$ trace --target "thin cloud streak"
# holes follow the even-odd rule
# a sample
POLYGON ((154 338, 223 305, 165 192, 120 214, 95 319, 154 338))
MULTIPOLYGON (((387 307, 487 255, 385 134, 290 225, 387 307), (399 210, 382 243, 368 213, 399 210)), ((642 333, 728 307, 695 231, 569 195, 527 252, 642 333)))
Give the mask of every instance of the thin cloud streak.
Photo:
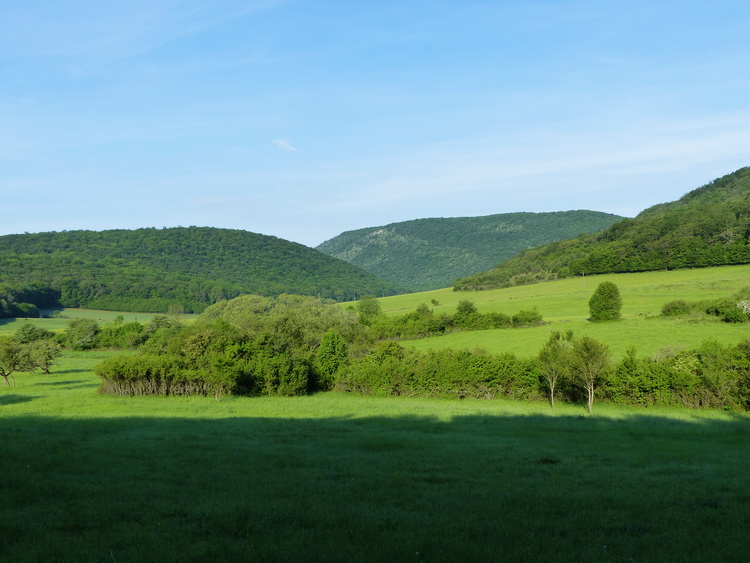
POLYGON ((270 142, 281 149, 288 152, 298 152, 298 149, 294 146, 286 139, 277 139, 270 142))

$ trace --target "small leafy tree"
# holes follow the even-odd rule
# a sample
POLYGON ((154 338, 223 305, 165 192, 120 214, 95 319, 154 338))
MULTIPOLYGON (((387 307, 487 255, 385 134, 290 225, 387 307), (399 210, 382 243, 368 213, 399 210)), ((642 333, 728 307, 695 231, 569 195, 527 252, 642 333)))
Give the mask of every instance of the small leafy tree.
POLYGON ((4 380, 7 386, 10 386, 9 377, 14 373, 20 371, 26 371, 29 369, 28 360, 24 345, 14 341, 8 337, 2 337, 0 340, 0 375, 4 380))
POLYGON ((364 296, 357 302, 357 311, 363 319, 367 319, 381 315, 382 311, 380 303, 374 296, 364 296))
POLYGON ((564 334, 559 331, 553 331, 545 345, 540 351, 539 358, 542 365, 543 375, 548 385, 550 396, 550 404, 553 409, 555 405, 555 391, 557 383, 569 373, 571 360, 573 335, 572 331, 567 331, 564 334))
POLYGON ((41 369, 44 373, 49 374, 51 366, 55 364, 57 359, 62 355, 60 345, 53 341, 49 340, 39 340, 32 342, 26 346, 26 361, 29 368, 36 368, 41 369))
POLYGON ((474 303, 468 300, 460 300, 457 305, 455 317, 455 321, 458 326, 465 328, 469 328, 476 324, 478 319, 479 313, 474 303))
POLYGON ((75 350, 87 350, 96 347, 96 341, 100 328, 97 322, 92 319, 80 318, 69 322, 63 334, 63 338, 65 345, 75 350))
POLYGON ((572 340, 573 345, 570 361, 570 376, 572 381, 587 391, 587 410, 591 415, 595 390, 603 381, 609 368, 610 351, 606 345, 589 336, 583 336, 572 340))
POLYGON ((317 366, 320 375, 319 380, 319 387, 326 389, 333 387, 334 376, 346 361, 348 357, 348 345, 344 338, 337 332, 331 328, 322 338, 320 346, 316 353, 317 366))
POLYGON ((37 341, 50 339, 54 337, 54 333, 46 329, 27 323, 16 330, 13 336, 13 340, 22 344, 28 344, 37 341))
POLYGON ((621 317, 622 300, 617 285, 612 282, 602 282, 597 288, 589 301, 590 317, 592 321, 603 321, 616 320, 621 317))

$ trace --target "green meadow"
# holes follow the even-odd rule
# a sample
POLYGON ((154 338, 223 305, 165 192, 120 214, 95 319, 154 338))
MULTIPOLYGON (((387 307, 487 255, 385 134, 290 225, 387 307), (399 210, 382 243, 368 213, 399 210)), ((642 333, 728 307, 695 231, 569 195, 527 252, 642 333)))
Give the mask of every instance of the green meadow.
MULTIPOLYGON (((43 311, 46 316, 42 318, 8 318, 0 319, 0 334, 11 334, 25 324, 30 324, 54 331, 62 331, 71 320, 81 318, 92 319, 101 324, 109 323, 121 316, 125 322, 135 321, 145 324, 158 314, 151 313, 138 313, 94 310, 73 308, 64 308, 66 309, 43 311)), ((193 314, 180 315, 181 320, 189 322, 198 316, 193 314)))
MULTIPOLYGON (((15 373, 15 386, 0 388, 0 438, 3 473, 0 485, 0 561, 200 561, 204 560, 295 561, 746 561, 746 534, 750 526, 750 415, 707 410, 619 407, 600 403, 590 417, 581 405, 560 404, 554 411, 544 402, 383 398, 333 392, 290 398, 119 397, 99 394, 94 365, 117 351, 66 352, 51 374, 15 373)), ((748 326, 697 319, 660 319, 661 306, 672 299, 698 300, 725 297, 748 285, 750 266, 580 278, 478 293, 439 291, 381 299, 387 314, 402 314, 434 299, 436 312, 454 310, 459 300, 470 299, 480 311, 515 312, 536 307, 549 323, 543 327, 459 333, 408 343, 417 347, 478 347, 534 356, 552 330, 569 329, 606 341, 617 355, 633 343, 643 355, 668 347, 691 347, 709 338, 731 343, 747 337, 748 326), (611 323, 589 323, 587 300, 598 284, 606 279, 617 283, 624 301, 624 320, 611 323)), ((63 329, 71 318, 84 316, 107 323, 118 313, 64 309, 62 317, 29 321, 53 330, 63 329)), ((28 321, 21 319, 0 323, 0 333, 8 334, 28 321)), ((126 320, 148 321, 153 315, 125 314, 126 320)))
POLYGON ((562 405, 553 412, 543 403, 378 398, 331 393, 295 398, 118 397, 99 395, 91 366, 112 352, 67 353, 52 375, 17 374, 15 387, 0 389, 0 435, 4 476, 0 481, 0 561, 192 561, 196 560, 319 561, 739 561, 747 558, 746 533, 750 526, 750 491, 746 472, 750 462, 750 417, 723 412, 656 409, 646 410, 598 406, 595 416, 585 416, 583 407, 562 405))
POLYGON ((432 306, 436 313, 454 311, 460 300, 471 300, 480 312, 494 311, 512 315, 521 310, 537 308, 547 323, 543 326, 516 330, 497 330, 457 333, 409 342, 410 346, 421 349, 458 348, 483 348, 493 352, 513 352, 520 356, 534 356, 554 330, 572 330, 577 335, 590 335, 608 344, 616 359, 631 345, 635 345, 640 355, 652 355, 666 348, 691 348, 710 338, 728 345, 750 336, 750 330, 746 324, 732 324, 704 318, 660 318, 661 306, 672 300, 698 301, 727 297, 750 285, 750 265, 710 268, 580 277, 538 284, 477 292, 455 292, 449 289, 379 299, 386 314, 402 314, 414 310, 421 302, 432 306), (622 320, 608 323, 590 323, 588 301, 598 284, 604 281, 614 282, 619 288, 623 301, 622 320))

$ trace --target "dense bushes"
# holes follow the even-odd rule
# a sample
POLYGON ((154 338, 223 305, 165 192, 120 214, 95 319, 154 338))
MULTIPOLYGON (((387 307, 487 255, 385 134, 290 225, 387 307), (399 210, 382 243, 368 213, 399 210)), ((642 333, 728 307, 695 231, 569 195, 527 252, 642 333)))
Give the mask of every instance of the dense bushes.
POLYGON ((714 316, 725 322, 734 323, 750 321, 750 288, 744 288, 730 297, 706 301, 689 302, 682 300, 670 301, 663 306, 661 312, 662 316, 682 316, 693 314, 714 316))
MULTIPOLYGON (((389 396, 431 396, 436 397, 538 399, 546 397, 592 405, 595 400, 632 405, 672 405, 750 410, 750 340, 733 347, 709 342, 695 350, 662 352, 652 358, 640 357, 632 347, 619 362, 611 362, 606 346, 591 337, 554 333, 537 358, 520 358, 510 353, 494 354, 479 350, 446 350, 423 352, 401 346, 396 340, 381 338, 388 321, 401 330, 419 321, 428 324, 440 319, 425 305, 402 317, 386 317, 376 311, 366 317, 314 298, 287 296, 275 298, 248 296, 213 306, 192 326, 181 326, 161 316, 142 328, 120 320, 98 329, 97 342, 130 346, 137 341, 141 353, 112 358, 96 366, 104 392, 119 394, 195 394, 220 396, 226 393, 249 395, 299 395, 321 389, 389 396)), ((492 316, 479 314, 471 303, 465 302, 452 317, 451 326, 474 326, 492 316)), ((538 312, 518 313, 523 322, 536 321, 538 312)), ((74 343, 81 327, 71 322, 69 342, 74 343)), ((519 321, 503 316, 506 327, 519 321)))
POLYGON ((619 319, 621 315, 622 301, 617 285, 612 282, 601 282, 597 288, 589 301, 590 317, 592 321, 609 321, 619 319))
POLYGON ((368 394, 394 396, 405 396, 421 395, 425 396, 489 398, 501 396, 521 399, 539 398, 541 391, 534 361, 520 359, 512 354, 493 355, 483 351, 448 350, 434 351, 425 353, 405 348, 394 342, 381 342, 368 354, 362 358, 351 362, 337 374, 335 388, 340 391, 353 391, 368 394))
POLYGON ((299 395, 332 386, 334 373, 346 362, 350 345, 356 345, 366 327, 359 322, 355 313, 343 310, 331 303, 310 297, 282 296, 275 298, 244 296, 209 308, 193 326, 177 327, 160 319, 156 328, 148 326, 141 331, 134 328, 126 330, 131 323, 115 323, 105 331, 113 342, 144 341, 141 355, 114 358, 98 365, 96 369, 103 382, 102 391, 119 394, 186 394, 299 395))

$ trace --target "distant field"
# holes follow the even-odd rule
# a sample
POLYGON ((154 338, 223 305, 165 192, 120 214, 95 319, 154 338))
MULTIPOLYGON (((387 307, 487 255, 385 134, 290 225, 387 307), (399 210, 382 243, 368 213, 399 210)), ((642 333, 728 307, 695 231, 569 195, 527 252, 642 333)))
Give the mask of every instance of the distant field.
MULTIPOLYGON (((159 314, 149 313, 134 313, 68 308, 51 311, 44 311, 44 315, 56 315, 49 318, 38 318, 0 319, 0 334, 11 333, 24 324, 30 323, 54 331, 64 329, 71 320, 78 318, 91 318, 102 324, 111 322, 118 316, 122 316, 126 322, 137 321, 145 324, 159 314)), ((182 320, 194 319, 198 315, 181 315, 182 320)))
POLYGON ((401 314, 413 310, 421 303, 437 302, 436 313, 453 311, 460 300, 471 300, 481 312, 495 311, 513 315, 517 311, 536 307, 549 324, 539 328, 456 333, 441 337, 409 342, 408 345, 421 349, 452 347, 466 348, 481 347, 494 352, 511 351, 521 355, 535 355, 552 330, 572 330, 579 335, 588 334, 606 342, 617 357, 631 344, 635 344, 640 354, 652 354, 663 348, 696 346, 706 339, 715 339, 723 343, 734 343, 743 338, 750 338, 750 327, 746 325, 694 320, 658 318, 663 304, 671 300, 682 299, 690 301, 726 297, 750 284, 750 265, 713 268, 591 276, 495 290, 472 292, 455 292, 449 289, 383 298, 380 302, 386 314, 401 314), (592 323, 588 321, 588 300, 595 289, 602 281, 611 281, 618 285, 623 299, 623 320, 613 323, 592 323))
POLYGON ((629 409, 600 404, 590 418, 580 406, 562 405, 553 412, 546 404, 471 400, 459 401, 371 397, 329 393, 297 398, 124 398, 99 395, 91 366, 112 352, 68 353, 53 375, 18 374, 15 388, 0 388, 0 439, 4 472, 0 484, 0 561, 183 561, 188 560, 355 561, 741 561, 747 558, 746 532, 750 527, 750 492, 746 484, 750 462, 750 416, 719 412, 660 409, 629 409))

